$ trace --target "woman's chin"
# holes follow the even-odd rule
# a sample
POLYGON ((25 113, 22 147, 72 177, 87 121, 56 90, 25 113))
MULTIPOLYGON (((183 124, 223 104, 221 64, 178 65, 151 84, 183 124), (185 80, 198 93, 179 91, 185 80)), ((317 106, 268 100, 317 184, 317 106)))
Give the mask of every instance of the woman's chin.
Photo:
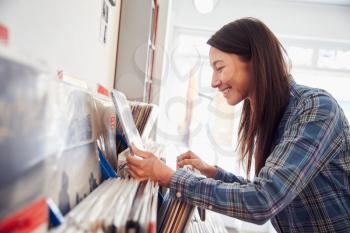
POLYGON ((242 96, 234 96, 226 98, 227 103, 232 106, 234 106, 238 104, 243 100, 242 96))

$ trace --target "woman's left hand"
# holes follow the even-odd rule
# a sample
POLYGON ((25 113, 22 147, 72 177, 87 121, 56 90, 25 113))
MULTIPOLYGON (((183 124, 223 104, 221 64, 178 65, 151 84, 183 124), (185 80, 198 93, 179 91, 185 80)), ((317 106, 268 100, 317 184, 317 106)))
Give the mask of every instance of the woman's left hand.
POLYGON ((138 156, 144 158, 142 159, 138 158, 134 156, 127 156, 128 170, 130 175, 136 179, 141 181, 145 180, 150 179, 159 183, 159 185, 168 187, 170 185, 171 179, 174 173, 174 171, 163 163, 163 162, 150 152, 140 150, 134 146, 132 146, 131 149, 134 154, 138 156))

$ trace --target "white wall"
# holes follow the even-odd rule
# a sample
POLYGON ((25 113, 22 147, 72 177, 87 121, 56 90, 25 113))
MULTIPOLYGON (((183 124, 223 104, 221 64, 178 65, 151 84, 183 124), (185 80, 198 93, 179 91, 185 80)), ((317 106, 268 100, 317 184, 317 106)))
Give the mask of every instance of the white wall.
POLYGON ((158 0, 159 8, 159 12, 157 25, 156 46, 155 55, 154 70, 152 82, 151 99, 151 103, 158 104, 160 103, 160 97, 162 77, 167 74, 168 61, 169 61, 166 51, 166 48, 170 39, 170 20, 172 16, 171 5, 172 7, 172 0, 158 0))
POLYGON ((133 100, 141 101, 143 100, 147 67, 150 38, 152 17, 152 4, 153 0, 123 0, 121 14, 119 43, 117 62, 117 67, 115 81, 115 88, 125 93, 127 98, 133 100))
POLYGON ((102 44, 100 38, 100 32, 101 12, 103 0, 62 0, 58 1, 54 0, 0 0, 0 22, 9 28, 9 45, 14 48, 32 57, 40 59, 47 63, 53 70, 61 70, 70 75, 87 81, 89 85, 95 85, 95 83, 100 83, 105 86, 111 88, 113 87, 117 44, 117 37, 120 7, 120 0, 117 0, 116 7, 110 7, 109 18, 107 44, 102 44))

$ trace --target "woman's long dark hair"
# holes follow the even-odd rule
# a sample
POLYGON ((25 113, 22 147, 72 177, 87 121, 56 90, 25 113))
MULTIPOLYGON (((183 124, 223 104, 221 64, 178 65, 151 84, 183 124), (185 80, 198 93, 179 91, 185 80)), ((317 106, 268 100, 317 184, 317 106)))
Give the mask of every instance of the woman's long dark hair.
POLYGON ((258 20, 253 18, 243 18, 225 25, 210 38, 207 43, 212 46, 224 52, 233 53, 240 56, 240 58, 246 61, 251 61, 252 69, 252 92, 251 100, 248 99, 244 100, 243 109, 239 129, 239 144, 241 152, 241 162, 246 161, 247 177, 249 177, 253 155, 255 160, 255 175, 257 176, 262 167, 265 165, 266 160, 270 153, 275 132, 289 99, 290 88, 289 79, 289 68, 284 56, 286 53, 281 44, 276 37, 265 24, 258 20))

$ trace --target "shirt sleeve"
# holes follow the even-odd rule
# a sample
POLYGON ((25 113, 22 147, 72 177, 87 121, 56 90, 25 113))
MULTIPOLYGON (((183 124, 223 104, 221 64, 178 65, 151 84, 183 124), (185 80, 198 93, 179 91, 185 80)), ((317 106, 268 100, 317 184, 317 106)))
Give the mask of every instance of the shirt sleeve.
POLYGON ((213 178, 213 179, 218 180, 220 180, 227 183, 232 183, 237 182, 241 184, 245 184, 249 182, 241 176, 235 176, 235 175, 231 173, 226 171, 220 167, 219 166, 215 166, 217 170, 216 174, 213 178))
POLYGON ((171 181, 170 188, 170 196, 181 199, 200 207, 205 208, 246 221, 258 224, 262 224, 270 219, 291 202, 333 157, 342 145, 342 138, 339 132, 339 110, 335 101, 325 94, 316 93, 308 96, 297 108, 293 118, 282 136, 280 143, 276 145, 258 175, 252 182, 243 184, 239 182, 229 183, 208 178, 198 177, 187 171, 181 169, 176 171, 171 181))

